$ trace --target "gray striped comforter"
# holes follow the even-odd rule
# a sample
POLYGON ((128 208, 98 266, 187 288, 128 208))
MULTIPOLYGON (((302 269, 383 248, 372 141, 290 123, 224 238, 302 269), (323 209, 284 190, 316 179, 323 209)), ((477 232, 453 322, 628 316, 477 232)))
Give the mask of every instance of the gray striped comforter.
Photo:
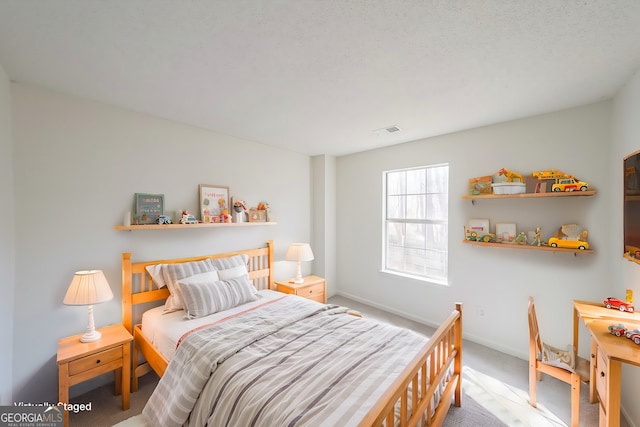
POLYGON ((182 340, 176 353, 143 411, 149 425, 160 426, 283 426, 355 426, 428 339, 411 331, 348 315, 345 308, 323 305, 295 296, 286 296, 252 310, 191 333, 182 340))

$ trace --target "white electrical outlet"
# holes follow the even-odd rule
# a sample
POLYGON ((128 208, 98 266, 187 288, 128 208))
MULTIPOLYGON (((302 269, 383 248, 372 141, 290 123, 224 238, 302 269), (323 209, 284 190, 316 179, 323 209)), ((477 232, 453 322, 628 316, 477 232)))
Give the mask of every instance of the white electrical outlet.
POLYGON ((477 310, 478 317, 485 317, 485 308, 483 306, 479 306, 478 305, 477 310))

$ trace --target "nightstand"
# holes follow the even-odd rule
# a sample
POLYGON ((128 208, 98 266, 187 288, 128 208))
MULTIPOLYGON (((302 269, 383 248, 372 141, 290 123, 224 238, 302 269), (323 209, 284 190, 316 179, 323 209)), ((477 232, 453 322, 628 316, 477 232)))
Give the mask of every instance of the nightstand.
MULTIPOLYGON (((83 334, 76 335, 60 339, 58 343, 57 361, 59 374, 59 402, 69 403, 69 387, 111 371, 115 371, 115 395, 122 394, 122 410, 128 410, 130 405, 130 374, 131 368, 130 351, 132 336, 121 324, 117 324, 98 329, 103 336, 95 342, 85 343, 80 342, 80 338, 83 334)), ((65 426, 68 426, 68 411, 65 411, 65 426)))
POLYGON ((279 292, 301 296, 322 303, 326 303, 326 291, 325 287, 326 283, 324 278, 313 276, 306 276, 303 283, 299 284, 281 281, 275 281, 275 283, 279 292))

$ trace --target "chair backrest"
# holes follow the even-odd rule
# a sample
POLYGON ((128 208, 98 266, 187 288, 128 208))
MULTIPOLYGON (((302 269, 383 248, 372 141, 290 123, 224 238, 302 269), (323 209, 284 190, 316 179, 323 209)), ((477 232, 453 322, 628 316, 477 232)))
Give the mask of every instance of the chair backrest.
POLYGON ((535 349, 535 356, 537 359, 542 352, 542 342, 540 336, 537 320, 533 297, 530 296, 528 306, 528 318, 530 337, 530 349, 535 349))

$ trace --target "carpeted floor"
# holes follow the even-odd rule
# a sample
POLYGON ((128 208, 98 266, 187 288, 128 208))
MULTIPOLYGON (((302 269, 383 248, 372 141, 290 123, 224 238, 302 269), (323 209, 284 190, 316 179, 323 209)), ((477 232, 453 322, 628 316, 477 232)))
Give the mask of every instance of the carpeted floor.
MULTIPOLYGON (((452 406, 449 410, 444 426, 449 427, 468 427, 531 426, 546 425, 553 426, 570 424, 570 394, 568 385, 547 376, 538 385, 538 402, 552 414, 547 420, 556 417, 564 424, 534 424, 526 422, 527 416, 536 416, 541 414, 530 415, 530 407, 526 403, 528 384, 528 362, 465 340, 463 358, 463 392, 462 407, 458 408, 452 406), (518 412, 526 421, 513 421, 511 412, 518 412)), ((101 387, 90 392, 72 399, 73 403, 93 402, 92 411, 70 415, 70 427, 96 427, 111 426, 139 414, 153 391, 158 380, 153 372, 141 378, 139 391, 131 394, 131 408, 127 411, 122 411, 120 405, 120 397, 114 396, 112 386, 101 387)), ((429 336, 434 332, 432 328, 342 297, 337 296, 330 299, 331 303, 339 304, 358 310, 366 316, 412 329, 429 336)), ((588 386, 583 386, 581 390, 580 417, 580 427, 594 427, 598 425, 598 405, 588 403, 588 386)), ((629 427, 628 423, 623 420, 620 427, 629 427)))

